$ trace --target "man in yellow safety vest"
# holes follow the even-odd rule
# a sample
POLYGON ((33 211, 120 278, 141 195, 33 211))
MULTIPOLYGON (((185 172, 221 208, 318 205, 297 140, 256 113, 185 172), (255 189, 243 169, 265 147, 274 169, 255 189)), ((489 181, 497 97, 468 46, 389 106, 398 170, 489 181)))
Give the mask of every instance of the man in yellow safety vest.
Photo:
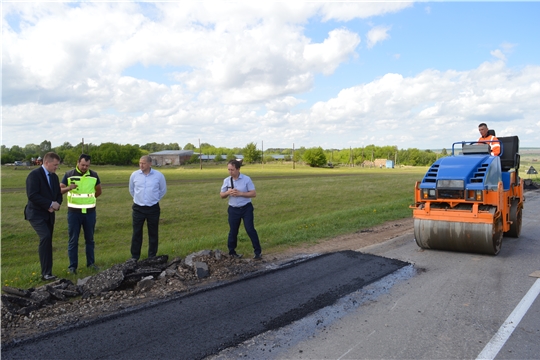
POLYGON ((69 237, 68 246, 68 255, 70 263, 68 270, 71 273, 76 274, 78 266, 78 243, 80 231, 82 226, 84 232, 87 267, 91 268, 95 270, 99 270, 95 264, 94 251, 95 244, 94 239, 94 233, 96 221, 96 199, 102 192, 100 180, 98 174, 94 171, 89 169, 91 161, 91 157, 86 154, 81 154, 75 169, 66 172, 60 184, 62 194, 67 193, 68 207, 68 233, 69 237))

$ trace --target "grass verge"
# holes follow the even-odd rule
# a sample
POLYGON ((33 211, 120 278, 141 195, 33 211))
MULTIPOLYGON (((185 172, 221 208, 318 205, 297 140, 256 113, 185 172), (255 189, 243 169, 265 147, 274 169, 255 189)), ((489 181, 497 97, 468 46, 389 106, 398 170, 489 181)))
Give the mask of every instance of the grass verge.
MULTIPOLYGON (((414 183, 424 175, 425 168, 380 169, 348 168, 320 169, 288 165, 249 165, 242 168, 242 172, 252 177, 257 190, 257 196, 253 201, 255 209, 255 225, 260 237, 264 253, 278 252, 285 247, 313 243, 339 235, 350 233, 388 221, 411 216, 408 205, 412 203, 414 183)), ((190 253, 204 249, 219 249, 225 252, 228 229, 227 216, 227 201, 219 198, 219 191, 222 181, 227 175, 226 166, 202 168, 159 168, 167 179, 168 191, 161 203, 160 238, 159 254, 183 257, 190 253)), ((27 288, 41 283, 37 236, 28 222, 24 220, 23 209, 27 201, 24 186, 28 171, 2 168, 1 223, 1 273, 3 285, 27 288)), ((103 194, 98 200, 95 246, 96 264, 104 269, 130 258, 132 200, 127 188, 129 176, 136 168, 130 167, 95 166, 103 184, 103 194)), ((73 279, 93 274, 82 266, 77 277, 67 274, 67 217, 65 203, 57 214, 53 244, 54 275, 73 279)), ((242 227, 237 252, 252 254, 251 242, 242 227)), ((84 240, 81 233, 79 244, 79 264, 85 265, 84 240)), ((147 252, 147 238, 145 233, 143 248, 143 259, 147 252)), ((58 171, 60 177, 69 169, 65 168, 58 171)))

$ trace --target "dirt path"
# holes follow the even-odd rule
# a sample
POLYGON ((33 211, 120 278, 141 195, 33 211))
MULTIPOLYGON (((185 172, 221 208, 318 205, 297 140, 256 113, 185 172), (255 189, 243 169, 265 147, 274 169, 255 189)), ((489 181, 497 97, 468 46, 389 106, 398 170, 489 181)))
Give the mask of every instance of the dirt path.
POLYGON ((401 220, 392 221, 376 226, 372 228, 366 229, 350 234, 343 235, 314 244, 294 247, 276 254, 271 255, 280 260, 295 257, 299 255, 306 254, 322 253, 346 250, 356 250, 394 238, 408 233, 413 234, 413 218, 399 219, 401 220))

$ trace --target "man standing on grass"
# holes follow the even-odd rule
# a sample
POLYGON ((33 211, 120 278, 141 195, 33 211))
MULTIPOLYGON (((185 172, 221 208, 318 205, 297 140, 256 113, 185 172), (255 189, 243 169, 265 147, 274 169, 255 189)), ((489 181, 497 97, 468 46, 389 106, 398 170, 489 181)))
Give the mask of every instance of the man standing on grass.
POLYGON ((100 180, 98 174, 94 171, 89 169, 91 161, 90 155, 85 154, 81 154, 75 169, 68 171, 64 176, 60 185, 62 194, 67 193, 68 207, 68 255, 70 263, 68 269, 69 273, 76 274, 78 266, 78 243, 81 227, 83 228, 85 241, 86 261, 87 267, 95 270, 99 270, 95 264, 94 251, 94 233, 96 221, 96 198, 100 196, 102 192, 100 180))
POLYGON ((131 249, 131 257, 136 260, 140 258, 143 239, 143 230, 144 222, 147 222, 149 246, 148 247, 148 258, 153 257, 157 255, 158 247, 158 229, 160 214, 160 209, 159 202, 163 197, 167 191, 165 178, 163 174, 151 168, 152 158, 147 155, 141 157, 139 163, 140 170, 133 172, 129 181, 129 191, 134 201, 132 208, 133 230, 131 249))
POLYGON ((53 253, 52 242, 55 219, 55 211, 58 211, 62 202, 62 194, 60 189, 58 176, 55 174, 60 162, 60 158, 55 152, 47 152, 43 158, 43 164, 30 172, 26 180, 26 189, 28 201, 24 211, 25 219, 29 221, 39 238, 39 246, 38 250, 41 266, 41 270, 42 280, 53 280, 57 278, 52 274, 53 260, 53 253))
POLYGON ((236 160, 230 160, 227 165, 230 176, 224 179, 220 194, 222 199, 229 198, 228 219, 230 229, 228 237, 228 242, 229 256, 237 258, 241 258, 242 254, 237 254, 235 250, 237 246, 237 238, 241 221, 243 220, 246 231, 251 240, 254 251, 254 259, 258 260, 262 259, 261 251, 262 252, 258 234, 254 226, 254 209, 250 199, 256 197, 255 187, 249 176, 240 173, 240 169, 241 163, 236 160))

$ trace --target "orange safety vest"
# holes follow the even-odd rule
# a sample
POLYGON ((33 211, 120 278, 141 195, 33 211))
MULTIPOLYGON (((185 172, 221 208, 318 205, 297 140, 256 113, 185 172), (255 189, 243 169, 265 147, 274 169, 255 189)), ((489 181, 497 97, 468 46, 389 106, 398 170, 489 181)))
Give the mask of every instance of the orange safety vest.
POLYGON ((479 138, 478 142, 484 142, 489 144, 491 149, 491 155, 494 156, 498 156, 500 153, 500 144, 495 136, 491 135, 487 135, 489 136, 479 138))

